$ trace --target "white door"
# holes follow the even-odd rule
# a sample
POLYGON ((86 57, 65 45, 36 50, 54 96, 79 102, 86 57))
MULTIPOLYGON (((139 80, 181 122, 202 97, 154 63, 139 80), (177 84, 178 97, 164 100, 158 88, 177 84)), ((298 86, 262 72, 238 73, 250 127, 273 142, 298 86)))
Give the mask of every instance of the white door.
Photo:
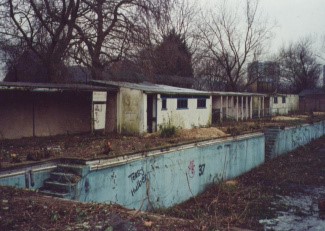
POLYGON ((94 107, 93 110, 94 116, 93 114, 94 122, 94 129, 96 130, 105 129, 106 110, 106 104, 98 104, 94 103, 93 106, 94 107))
POLYGON ((93 120, 93 129, 96 130, 100 130, 105 129, 106 111, 107 92, 102 92, 97 91, 93 92, 93 106, 92 110, 93 116, 92 114, 93 120))

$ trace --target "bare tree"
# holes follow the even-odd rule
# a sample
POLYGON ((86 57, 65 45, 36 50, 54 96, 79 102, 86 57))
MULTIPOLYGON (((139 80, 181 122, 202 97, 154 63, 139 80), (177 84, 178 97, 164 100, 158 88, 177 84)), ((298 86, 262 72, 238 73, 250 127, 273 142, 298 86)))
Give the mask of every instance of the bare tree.
POLYGON ((279 54, 278 61, 280 65, 281 71, 281 76, 282 82, 286 84, 294 93, 298 93, 305 89, 311 88, 315 88, 320 77, 321 71, 321 65, 317 61, 317 54, 313 48, 313 44, 312 39, 308 38, 303 38, 296 42, 297 43, 292 43, 287 46, 282 48, 279 54))
POLYGON ((149 17, 159 19, 166 9, 168 9, 170 0, 86 0, 82 0, 82 8, 85 13, 80 17, 75 25, 79 37, 75 45, 73 55, 76 61, 91 68, 93 79, 101 79, 103 71, 113 62, 119 61, 126 55, 129 50, 133 49, 134 43, 141 43, 145 25, 142 19, 149 17))
POLYGON ((195 21, 199 20, 198 18, 199 10, 194 2, 191 3, 187 0, 178 0, 176 1, 172 1, 169 7, 158 21, 156 20, 145 20, 147 34, 147 38, 148 43, 155 45, 161 43, 162 39, 166 36, 172 31, 174 31, 178 34, 182 36, 187 38, 187 42, 192 50, 196 43, 196 39, 198 32, 195 21))
POLYGON ((135 57, 135 61, 139 66, 144 74, 152 78, 156 77, 160 74, 165 74, 162 78, 166 79, 166 74, 172 76, 175 80, 179 76, 193 77, 192 65, 193 61, 192 57, 195 52, 198 42, 198 32, 195 21, 197 20, 199 10, 196 5, 186 0, 179 0, 177 1, 173 1, 168 11, 158 20, 144 20, 145 26, 144 42, 139 46, 135 57), (186 62, 186 69, 184 65, 186 62))
POLYGON ((218 62, 218 60, 209 58, 203 58, 205 57, 201 58, 202 59, 197 58, 201 62, 197 62, 195 68, 195 88, 202 90, 213 91, 224 91, 226 86, 225 87, 224 76, 224 71, 222 67, 218 62))
POLYGON ((20 46, 21 50, 31 52, 35 54, 45 67, 47 71, 47 79, 43 80, 54 82, 61 81, 64 77, 64 73, 62 73, 62 63, 69 48, 73 33, 74 25, 78 15, 80 0, 61 0, 57 1, 45 0, 6 0, 2 5, 0 16, 1 17, 0 32, 3 40, 12 45, 20 46))
POLYGON ((259 5, 257 0, 246 0, 245 5, 242 10, 230 8, 224 0, 217 10, 211 11, 204 24, 200 26, 203 45, 202 44, 201 59, 208 60, 213 60, 214 63, 220 66, 221 72, 215 77, 220 82, 225 83, 225 90, 236 91, 242 88, 246 88, 256 80, 252 80, 247 81, 246 76, 246 71, 247 63, 257 59, 263 49, 263 45, 271 36, 271 27, 267 20, 262 18, 259 9, 259 5))

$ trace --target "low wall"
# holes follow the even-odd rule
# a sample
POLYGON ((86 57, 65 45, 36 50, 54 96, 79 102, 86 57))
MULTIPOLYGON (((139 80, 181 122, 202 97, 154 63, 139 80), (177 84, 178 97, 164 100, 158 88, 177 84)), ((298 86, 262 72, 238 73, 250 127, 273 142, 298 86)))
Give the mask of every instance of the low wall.
POLYGON ((10 186, 18 188, 27 188, 33 190, 39 189, 39 188, 43 186, 43 182, 50 177, 50 173, 56 168, 57 164, 57 162, 48 162, 50 163, 41 164, 32 166, 24 167, 17 169, 2 171, 0 173, 0 185, 6 186, 10 186))
MULTIPOLYGON (((287 153, 320 137, 325 134, 325 122, 318 123, 283 129, 277 128, 266 134, 258 133, 216 140, 207 141, 136 154, 129 156, 123 156, 113 159, 90 161, 84 167, 91 169, 80 181, 76 190, 76 199, 85 202, 93 202, 116 203, 132 209, 150 210, 160 208, 166 208, 182 202, 204 191, 210 184, 236 177, 264 163, 265 159, 265 143, 271 140, 271 158, 287 153)), ((13 170, 0 171, 0 185, 12 186, 22 188, 38 189, 49 176, 51 171, 55 170, 58 163, 54 162, 45 163, 13 170)))
POLYGON ((166 208, 182 202, 204 191, 207 186, 213 183, 236 177, 256 167, 264 162, 264 136, 261 132, 257 134, 249 135, 225 139, 180 146, 169 150, 160 150, 156 151, 123 158, 121 157, 114 160, 101 160, 88 163, 91 170, 87 176, 83 178, 77 193, 79 201, 90 201, 120 204, 128 208, 135 209, 149 210, 155 208, 166 208))
MULTIPOLYGON (((116 203, 132 209, 150 210, 160 208, 166 208, 182 202, 202 192, 211 184, 221 181, 234 178, 264 163, 266 147, 270 150, 271 158, 287 153, 320 137, 325 134, 325 122, 318 123, 283 129, 270 129, 270 132, 253 134, 201 142, 137 154, 129 156, 123 156, 113 159, 90 161, 84 166, 91 170, 79 181, 75 194, 77 200, 88 202, 116 203), (270 147, 265 145, 269 143, 270 147)), ((49 176, 51 171, 55 170, 58 163, 54 162, 31 166, 13 170, 1 171, 0 176, 0 185, 12 186, 22 188, 38 189, 49 176)))
MULTIPOLYGON (((278 129, 277 132, 272 135, 273 137, 266 136, 266 142, 274 138, 274 143, 271 148, 269 153, 266 153, 267 157, 271 159, 289 152, 299 147, 307 144, 313 140, 319 138, 325 134, 325 121, 321 121, 313 124, 307 124, 295 127, 291 127, 282 129, 278 129)), ((266 133, 267 135, 267 130, 266 133)))

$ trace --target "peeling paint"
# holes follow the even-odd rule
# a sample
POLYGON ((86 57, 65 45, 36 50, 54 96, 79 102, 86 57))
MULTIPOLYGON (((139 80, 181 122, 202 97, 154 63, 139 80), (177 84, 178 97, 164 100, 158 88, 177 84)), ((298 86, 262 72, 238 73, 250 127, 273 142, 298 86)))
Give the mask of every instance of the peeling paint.
POLYGON ((143 132, 142 128, 141 130, 141 126, 143 123, 143 119, 144 115, 143 110, 143 103, 142 105, 143 97, 143 93, 140 91, 128 89, 122 89, 121 88, 120 93, 122 95, 121 110, 120 114, 121 116, 121 132, 125 134, 138 134, 143 132))
MULTIPOLYGON (((76 196, 76 200, 92 202, 117 203, 129 208, 148 210, 155 208, 166 208, 182 202, 204 191, 208 185, 236 177, 265 162, 265 136, 261 133, 253 134, 201 142, 173 147, 167 150, 156 150, 148 152, 144 157, 142 153, 105 160, 95 160, 86 163, 87 173, 80 182, 76 196)), ((307 143, 325 134, 325 121, 310 125, 306 125, 280 130, 276 137, 277 142, 275 148, 276 154, 282 154, 307 143)), ((41 166, 17 170, 16 172, 2 172, 0 176, 0 185, 5 185, 25 188, 25 173, 32 170, 35 185, 31 189, 37 189, 41 187, 44 180, 48 178, 56 163, 52 163, 47 166, 41 166)))
POLYGON ((174 126, 179 128, 188 129, 195 127, 205 127, 210 125, 212 120, 212 108, 211 97, 206 99, 206 108, 197 108, 197 98, 188 98, 188 108, 184 109, 177 109, 177 98, 167 98, 167 109, 162 111, 162 104, 161 100, 158 100, 157 105, 157 121, 158 127, 165 124, 169 123, 174 126))
POLYGON ((217 140, 209 142, 203 142, 197 145, 182 146, 172 149, 161 154, 151 155, 149 152, 148 157, 144 157, 133 161, 125 159, 125 164, 108 166, 100 170, 92 171, 88 175, 91 191, 86 195, 81 193, 79 200, 84 201, 91 201, 111 203, 118 203, 129 208, 148 210, 155 208, 165 208, 182 202, 202 192, 208 185, 238 176, 247 171, 265 162, 264 161, 264 134, 256 134, 248 137, 238 137, 234 139, 217 140), (112 181, 107 179, 106 175, 110 176, 114 173, 116 177, 115 180, 116 184, 112 185, 112 181))
POLYGON ((277 156, 282 155, 291 151, 312 141, 313 140, 325 135, 325 131, 324 130, 325 126, 325 122, 323 121, 313 124, 307 124, 295 127, 287 128, 283 130, 280 129, 277 133, 272 136, 275 141, 271 150, 269 154, 271 159, 277 156))

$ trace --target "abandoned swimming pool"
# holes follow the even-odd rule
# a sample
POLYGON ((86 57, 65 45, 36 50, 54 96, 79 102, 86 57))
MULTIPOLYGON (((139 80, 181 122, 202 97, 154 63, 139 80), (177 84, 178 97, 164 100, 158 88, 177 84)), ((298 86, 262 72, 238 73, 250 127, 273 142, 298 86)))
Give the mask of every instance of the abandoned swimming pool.
POLYGON ((189 144, 126 156, 122 156, 110 159, 89 161, 82 165, 73 163, 65 164, 56 161, 10 170, 4 170, 0 172, 0 185, 14 186, 20 188, 27 188, 39 191, 49 195, 87 202, 115 203, 133 209, 149 210, 160 208, 166 208, 182 202, 203 192, 208 185, 225 180, 234 178, 264 163, 267 158, 274 158, 309 142, 325 134, 324 129, 325 122, 284 129, 277 128, 261 133, 255 133, 189 144))

